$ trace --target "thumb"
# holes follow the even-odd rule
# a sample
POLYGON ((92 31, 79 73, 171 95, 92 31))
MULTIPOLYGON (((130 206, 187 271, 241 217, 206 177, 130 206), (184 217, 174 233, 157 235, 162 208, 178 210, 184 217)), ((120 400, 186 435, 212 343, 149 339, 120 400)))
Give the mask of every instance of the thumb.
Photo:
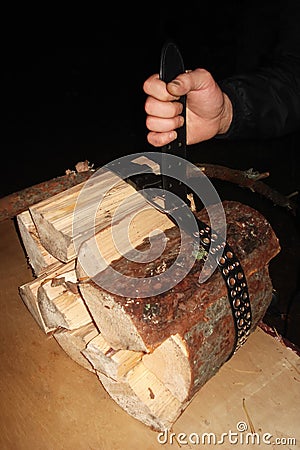
POLYGON ((189 92, 189 87, 190 83, 188 83, 186 77, 186 73, 184 73, 179 75, 174 79, 167 84, 167 89, 170 94, 176 97, 180 97, 183 95, 187 94, 188 90, 189 92))
POLYGON ((188 70, 184 73, 179 75, 173 80, 167 84, 167 89, 169 93, 175 96, 181 96, 186 94, 191 91, 196 90, 200 90, 208 88, 210 86, 216 84, 212 76, 208 71, 204 69, 199 68, 194 70, 188 70))

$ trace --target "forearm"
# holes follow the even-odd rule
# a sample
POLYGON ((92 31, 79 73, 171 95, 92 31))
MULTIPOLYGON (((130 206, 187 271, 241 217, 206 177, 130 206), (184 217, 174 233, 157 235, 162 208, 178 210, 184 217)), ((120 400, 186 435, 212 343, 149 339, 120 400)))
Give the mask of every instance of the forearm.
POLYGON ((269 138, 282 136, 300 129, 300 63, 298 58, 290 57, 285 57, 275 66, 266 67, 252 74, 241 75, 233 76, 219 82, 220 87, 228 96, 231 101, 233 110, 231 123, 227 132, 216 136, 219 139, 230 139, 269 138))

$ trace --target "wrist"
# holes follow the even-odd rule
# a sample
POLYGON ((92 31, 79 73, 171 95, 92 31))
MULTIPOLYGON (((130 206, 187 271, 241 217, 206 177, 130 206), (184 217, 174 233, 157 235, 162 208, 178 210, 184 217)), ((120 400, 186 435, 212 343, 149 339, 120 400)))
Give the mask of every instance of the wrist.
POLYGON ((219 127, 218 134, 225 134, 229 129, 232 121, 233 115, 233 109, 231 101, 227 95, 227 94, 223 92, 223 98, 224 100, 223 107, 220 119, 220 123, 219 127))

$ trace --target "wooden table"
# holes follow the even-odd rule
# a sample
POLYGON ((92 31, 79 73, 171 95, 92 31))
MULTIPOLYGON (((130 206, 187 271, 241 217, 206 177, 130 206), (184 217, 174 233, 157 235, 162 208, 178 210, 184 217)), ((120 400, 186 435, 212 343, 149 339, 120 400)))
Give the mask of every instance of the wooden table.
POLYGON ((270 449, 279 447, 274 442, 278 438, 283 448, 300 449, 300 359, 296 353, 260 328, 253 333, 245 344, 198 393, 173 427, 173 434, 158 434, 130 416, 115 403, 103 388, 95 375, 70 359, 53 338, 45 335, 38 326, 22 301, 17 288, 33 278, 13 220, 7 219, 0 223, 0 272, 1 280, 0 303, 0 350, 1 354, 0 375, 0 450, 7 450, 136 450, 194 448, 237 449, 248 448, 270 449), (256 445, 246 445, 247 436, 252 430, 257 434, 247 438, 256 445), (242 431, 244 427, 248 427, 247 431, 242 431), (215 446, 214 440, 219 441, 215 446))

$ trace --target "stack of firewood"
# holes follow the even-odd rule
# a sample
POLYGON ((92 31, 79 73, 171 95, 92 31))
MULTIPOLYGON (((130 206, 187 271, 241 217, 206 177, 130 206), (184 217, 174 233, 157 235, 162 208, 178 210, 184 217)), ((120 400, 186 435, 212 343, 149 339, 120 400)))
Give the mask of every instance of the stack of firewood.
MULTIPOLYGON (((235 340, 235 329, 226 286, 218 269, 202 284, 197 283, 197 274, 193 268, 177 283, 155 295, 151 291, 133 295, 130 283, 131 276, 147 281, 151 276, 164 273, 173 262, 180 249, 180 232, 171 220, 146 202, 134 187, 109 171, 99 171, 96 176, 34 205, 16 217, 25 254, 33 272, 33 280, 19 287, 20 296, 37 323, 46 335, 52 336, 69 356, 84 368, 94 373, 113 400, 129 414, 155 430, 163 430, 172 426, 199 390, 231 356, 235 340), (140 262, 130 257, 133 248, 141 256, 155 246, 155 240, 165 245, 164 249, 150 261, 140 262), (122 281, 110 277, 109 267, 122 276, 122 281), (98 192, 104 192, 100 200, 98 192), (113 186, 106 191, 104 186, 113 186)), ((223 205, 227 222, 227 241, 239 256, 247 281, 252 310, 252 332, 263 317, 272 299, 272 284, 268 270, 269 263, 280 251, 279 242, 270 225, 258 211, 238 202, 224 201, 223 205)), ((206 211, 195 212, 201 220, 209 222, 206 211)), ((197 257, 197 265, 202 263, 197 257)))

